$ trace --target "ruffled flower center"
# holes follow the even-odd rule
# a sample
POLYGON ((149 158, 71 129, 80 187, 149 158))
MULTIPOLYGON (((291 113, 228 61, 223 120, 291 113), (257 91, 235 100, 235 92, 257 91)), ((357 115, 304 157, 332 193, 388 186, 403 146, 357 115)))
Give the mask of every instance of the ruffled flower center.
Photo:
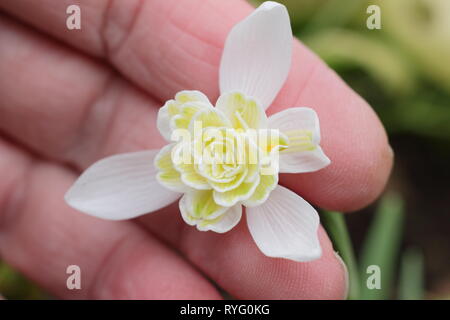
POLYGON ((155 166, 159 169, 158 179, 164 186, 176 191, 184 192, 189 199, 185 201, 184 217, 192 222, 204 224, 219 218, 231 207, 240 204, 248 206, 256 206, 265 201, 278 182, 278 152, 286 148, 290 142, 287 136, 274 129, 267 129, 267 119, 265 113, 255 100, 246 97, 240 93, 229 93, 221 96, 214 108, 203 94, 195 91, 177 95, 174 100, 169 100, 159 113, 159 117, 170 124, 171 139, 177 141, 162 149, 156 160, 155 166))

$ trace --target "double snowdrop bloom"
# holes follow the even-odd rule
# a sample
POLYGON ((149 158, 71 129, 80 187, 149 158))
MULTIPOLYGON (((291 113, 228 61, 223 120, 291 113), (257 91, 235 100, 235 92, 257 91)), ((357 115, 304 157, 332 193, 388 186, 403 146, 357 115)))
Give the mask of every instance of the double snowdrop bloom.
POLYGON ((278 184, 278 173, 299 173, 316 171, 328 165, 330 161, 319 146, 320 138, 319 120, 314 110, 303 107, 290 108, 268 117, 265 113, 286 80, 290 67, 292 44, 292 36, 288 13, 284 6, 273 2, 266 2, 232 29, 226 41, 220 66, 220 96, 214 107, 200 91, 181 91, 160 109, 157 122, 158 130, 169 143, 160 150, 151 150, 117 155, 100 160, 85 171, 66 194, 65 199, 69 205, 83 212, 101 218, 114 220, 129 219, 157 210, 179 199, 179 207, 184 221, 202 231, 227 232, 241 220, 244 206, 249 230, 260 250, 267 256, 287 258, 297 261, 309 261, 320 257, 321 250, 318 238, 319 217, 315 209, 297 194, 278 184))

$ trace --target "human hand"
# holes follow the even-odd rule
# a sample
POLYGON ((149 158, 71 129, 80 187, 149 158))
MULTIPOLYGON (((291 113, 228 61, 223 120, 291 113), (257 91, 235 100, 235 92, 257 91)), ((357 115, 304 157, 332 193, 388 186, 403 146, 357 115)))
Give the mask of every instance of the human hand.
MULTIPOLYGON (((182 221, 176 204, 155 213, 130 221, 113 222, 100 220, 77 212, 66 205, 62 197, 78 174, 95 161, 111 154, 161 147, 164 143, 155 126, 158 106, 182 89, 200 89, 213 101, 218 95, 218 68, 224 41, 231 27, 251 12, 251 6, 241 1, 95 1, 77 1, 82 11, 82 30, 68 30, 65 24, 67 3, 51 0, 37 2, 4 0, 0 6, 5 13, 0 16, 0 41, 8 46, 0 46, 0 133, 0 255, 48 290, 61 298, 84 298, 213 299, 221 297, 207 277, 235 297, 262 299, 344 298, 346 291, 345 272, 324 230, 319 230, 323 256, 306 264, 266 257, 256 248, 243 221, 233 230, 223 235, 197 231, 182 221), (71 291, 66 288, 66 267, 72 264, 80 265, 82 272, 82 289, 71 291), (20 22, 34 26, 38 31, 20 22)), ((309 106, 316 110, 321 121, 322 147, 333 163, 321 171, 306 174, 281 176, 281 183, 300 194, 312 204, 332 210, 349 211, 363 207, 375 199, 384 187, 392 164, 392 155, 384 130, 372 109, 304 46, 295 42, 291 72, 285 85, 268 113, 274 113, 287 106, 309 106)))

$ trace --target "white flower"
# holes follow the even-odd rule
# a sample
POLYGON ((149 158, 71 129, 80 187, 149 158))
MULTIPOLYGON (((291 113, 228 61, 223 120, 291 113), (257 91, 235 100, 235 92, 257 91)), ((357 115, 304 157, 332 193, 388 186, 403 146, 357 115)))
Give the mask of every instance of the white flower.
POLYGON ((151 150, 117 155, 100 160, 85 171, 66 194, 65 199, 69 205, 88 214, 101 218, 114 220, 129 219, 160 209, 180 198, 179 205, 183 220, 203 231, 227 232, 240 221, 244 206, 250 232, 261 251, 267 256, 287 258, 297 261, 309 261, 320 257, 321 251, 317 233, 320 220, 315 209, 298 195, 278 184, 278 173, 299 173, 316 171, 328 165, 330 161, 319 146, 320 138, 319 120, 314 110, 307 108, 290 108, 269 117, 265 113, 286 80, 290 67, 292 44, 292 36, 288 13, 283 5, 270 1, 264 3, 249 16, 232 29, 226 41, 220 67, 220 88, 221 94, 214 108, 205 95, 198 91, 181 91, 159 110, 157 126, 161 133, 170 143, 160 150, 151 150), (240 152, 242 162, 208 161, 204 159, 206 150, 210 154, 219 154, 222 160, 228 157, 235 159, 240 152), (170 138, 181 131, 190 134, 190 140, 183 139, 174 143, 170 138), (272 170, 264 173, 267 163, 274 163, 274 156, 279 154, 279 166, 271 166, 272 170), (259 130, 257 138, 246 133, 252 129, 259 130), (242 149, 237 148, 238 140, 244 145, 242 149), (200 135, 196 134, 198 123, 200 135))

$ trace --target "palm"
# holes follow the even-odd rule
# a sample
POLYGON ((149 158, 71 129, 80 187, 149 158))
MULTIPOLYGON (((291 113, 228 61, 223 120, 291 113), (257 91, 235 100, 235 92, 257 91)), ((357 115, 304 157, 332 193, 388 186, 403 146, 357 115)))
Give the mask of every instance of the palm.
MULTIPOLYGON (((81 0, 82 30, 70 31, 65 28, 66 4, 50 0, 33 3, 28 1, 7 0, 1 2, 0 8, 11 17, 0 15, 0 40, 8 46, 0 46, 0 133, 0 255, 57 296, 68 298, 220 298, 219 294, 208 278, 237 298, 342 298, 345 293, 344 271, 333 252, 332 246, 324 230, 320 229, 320 240, 324 252, 321 259, 306 264, 268 258, 259 252, 242 221, 233 231, 224 235, 199 232, 183 223, 176 205, 132 221, 110 222, 83 215, 68 207, 63 200, 63 195, 79 173, 96 160, 111 154, 161 147, 163 143, 155 125, 158 108, 176 92, 185 89, 200 89, 213 100, 218 96, 217 73, 223 42, 229 29, 252 9, 241 1, 176 1, 122 2, 96 1, 96 6, 81 0), (82 272, 82 291, 67 291, 65 269, 72 264, 80 265, 82 272)), ((376 198, 386 181, 392 161, 384 130, 370 107, 352 91, 309 51, 297 42, 295 46, 291 75, 269 113, 286 106, 308 105, 316 110, 321 120, 324 149, 333 161, 332 165, 317 173, 283 176, 281 182, 316 205, 337 210, 356 210, 376 198)))

